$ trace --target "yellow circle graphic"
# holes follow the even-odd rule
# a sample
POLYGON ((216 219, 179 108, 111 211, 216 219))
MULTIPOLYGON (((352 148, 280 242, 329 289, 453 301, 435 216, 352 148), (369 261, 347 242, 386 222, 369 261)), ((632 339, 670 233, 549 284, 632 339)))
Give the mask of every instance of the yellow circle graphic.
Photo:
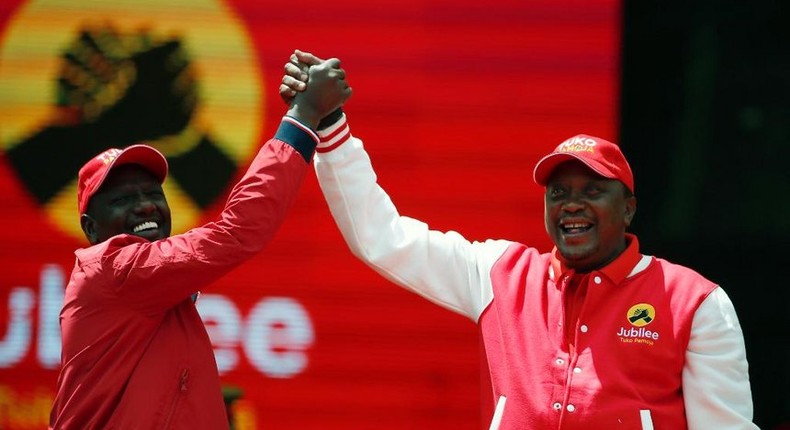
POLYGON ((648 325, 654 320, 656 316, 654 307, 647 303, 640 303, 631 307, 628 311, 626 317, 630 324, 636 327, 642 327, 648 325))
POLYGON ((183 232, 198 222, 202 211, 224 194, 238 167, 248 161, 258 146, 263 123, 263 96, 260 71, 245 26, 221 0, 29 0, 10 20, 0 44, 0 147, 23 184, 56 227, 82 239, 76 200, 76 177, 80 165, 109 146, 122 147, 143 141, 156 147, 167 156, 171 169, 164 187, 172 212, 173 233, 183 232))

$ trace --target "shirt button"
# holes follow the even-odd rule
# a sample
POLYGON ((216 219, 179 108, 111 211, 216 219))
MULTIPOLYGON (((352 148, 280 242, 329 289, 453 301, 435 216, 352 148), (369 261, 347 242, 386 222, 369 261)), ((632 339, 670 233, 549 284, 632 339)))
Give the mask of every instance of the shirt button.
POLYGON ((600 284, 602 280, 601 279, 599 276, 595 276, 593 279, 594 283, 596 284, 600 284))
POLYGON ((575 368, 574 368, 573 372, 577 374, 582 372, 582 369, 578 367, 577 367, 575 368))
POLYGON ((564 364, 564 360, 560 358, 559 357, 556 361, 557 366, 558 365, 562 365, 564 364))
POLYGON ((586 333, 588 331, 588 327, 586 325, 582 325, 580 326, 580 330, 582 333, 586 333))
POLYGON ((566 410, 571 413, 575 411, 575 406, 571 404, 568 404, 566 410))
POLYGON ((553 405, 553 409, 556 410, 560 410, 562 407, 561 403, 557 402, 556 401, 553 405))

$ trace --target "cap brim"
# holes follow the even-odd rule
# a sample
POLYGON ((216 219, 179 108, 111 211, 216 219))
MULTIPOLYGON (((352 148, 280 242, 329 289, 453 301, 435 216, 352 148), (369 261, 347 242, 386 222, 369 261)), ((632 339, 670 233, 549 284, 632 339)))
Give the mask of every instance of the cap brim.
POLYGON ((146 145, 133 145, 124 149, 111 163, 100 180, 95 186, 95 190, 99 189, 111 171, 118 166, 130 164, 136 164, 141 166, 153 174, 160 183, 164 182, 168 172, 168 164, 166 158, 158 150, 146 145))
POLYGON ((117 166, 127 164, 136 164, 140 165, 153 174, 160 182, 164 182, 168 172, 168 164, 166 159, 163 154, 151 147, 146 145, 133 145, 124 149, 120 155, 114 160, 113 164, 108 171, 117 166))
POLYGON ((576 160, 582 163, 599 175, 605 178, 616 179, 616 175, 595 161, 583 158, 571 153, 552 153, 542 158, 536 165, 533 172, 533 178, 536 183, 542 186, 546 186, 551 174, 558 165, 568 161, 576 160))

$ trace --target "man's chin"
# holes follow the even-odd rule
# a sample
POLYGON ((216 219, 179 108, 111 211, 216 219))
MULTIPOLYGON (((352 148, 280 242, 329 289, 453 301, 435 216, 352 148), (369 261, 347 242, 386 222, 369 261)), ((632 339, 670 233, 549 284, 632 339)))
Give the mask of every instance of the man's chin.
POLYGON ((155 229, 153 230, 149 230, 133 233, 133 235, 140 237, 151 242, 162 239, 167 237, 164 232, 159 229, 155 229))
POLYGON ((589 264, 589 259, 593 253, 592 250, 583 248, 573 247, 558 247, 558 251, 564 262, 568 267, 576 269, 579 268, 583 268, 589 264))

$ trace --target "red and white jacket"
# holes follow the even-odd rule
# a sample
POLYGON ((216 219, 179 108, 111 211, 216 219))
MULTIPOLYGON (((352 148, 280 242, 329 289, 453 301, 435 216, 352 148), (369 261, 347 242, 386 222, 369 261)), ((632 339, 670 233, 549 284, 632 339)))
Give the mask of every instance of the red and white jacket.
POLYGON ((228 422, 212 347, 204 326, 190 297, 259 251, 268 243, 283 220, 301 185, 318 139, 312 131, 290 118, 284 118, 276 135, 263 146, 240 181, 232 190, 223 212, 216 221, 154 243, 132 235, 119 235, 99 244, 76 251, 76 262, 65 292, 64 305, 60 315, 63 347, 56 395, 50 419, 50 429, 172 429, 207 430, 228 429, 228 422))
POLYGON ((573 273, 565 270, 552 253, 544 254, 522 244, 501 240, 470 242, 457 233, 433 231, 423 222, 400 215, 384 190, 380 187, 361 141, 351 136, 345 117, 321 133, 315 166, 320 184, 333 216, 352 252, 384 277, 448 309, 467 316, 479 325, 496 403, 490 429, 753 429, 751 396, 743 337, 733 306, 722 289, 687 268, 639 254, 637 238, 630 236, 628 249, 612 264, 581 278, 587 290, 570 328, 565 327, 566 286, 573 273), (568 346, 569 332, 575 349, 568 346))

